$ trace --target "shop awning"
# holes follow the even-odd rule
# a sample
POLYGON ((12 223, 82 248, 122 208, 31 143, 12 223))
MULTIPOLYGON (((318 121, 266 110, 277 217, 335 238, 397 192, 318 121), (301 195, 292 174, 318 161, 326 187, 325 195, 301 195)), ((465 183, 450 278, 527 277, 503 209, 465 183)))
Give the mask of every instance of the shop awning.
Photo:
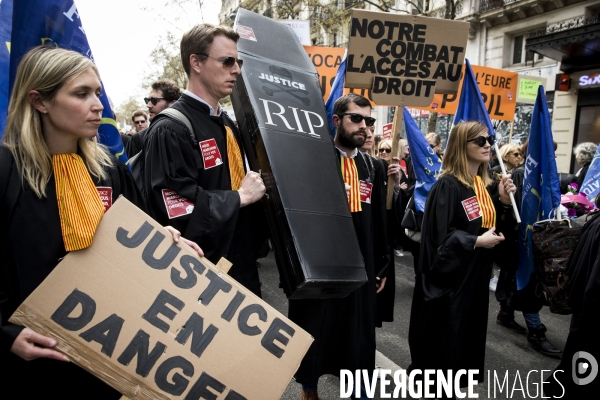
POLYGON ((574 28, 561 30, 554 32, 549 32, 545 29, 531 32, 526 40, 525 50, 540 54, 544 56, 561 62, 561 69, 566 73, 571 73, 600 67, 600 21, 582 26, 576 23, 574 28))

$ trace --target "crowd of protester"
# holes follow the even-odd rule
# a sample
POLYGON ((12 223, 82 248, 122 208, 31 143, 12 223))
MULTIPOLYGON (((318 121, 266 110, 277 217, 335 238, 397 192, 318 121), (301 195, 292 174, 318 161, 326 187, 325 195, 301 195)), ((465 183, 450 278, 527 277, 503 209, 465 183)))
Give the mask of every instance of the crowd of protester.
MULTIPOLYGON (((70 363, 56 348, 56 340, 7 322, 8 317, 45 278, 67 252, 88 248, 105 209, 95 187, 111 186, 115 200, 121 194, 169 228, 175 242, 183 240, 215 263, 223 256, 234 262, 229 274, 258 296, 262 294, 255 261, 268 236, 263 205, 259 202, 266 190, 260 175, 247 169, 241 133, 218 103, 230 93, 241 68, 236 46, 239 36, 231 29, 203 24, 185 33, 181 43, 182 61, 190 82, 184 92, 169 80, 156 81, 146 101, 147 111, 137 110, 131 116, 133 131, 121 134, 128 155, 141 155, 142 183, 96 139, 103 107, 99 100, 101 85, 97 68, 89 59, 75 52, 50 47, 34 47, 20 62, 11 96, 8 118, 0 153, 1 242, 2 262, 0 281, 0 348, 3 365, 10 365, 3 378, 20 383, 24 377, 35 377, 36 384, 23 386, 23 395, 77 398, 79 388, 67 382, 76 380, 97 398, 119 398, 119 393, 70 363), (198 142, 209 140, 221 151, 223 168, 205 168, 198 156, 198 142), (164 190, 173 190, 193 206, 176 219, 165 209, 164 190)), ((416 280, 411 310, 409 342, 412 357, 409 369, 483 370, 489 305, 488 282, 495 262, 501 270, 495 296, 501 306, 496 323, 525 335, 536 352, 559 358, 563 352, 548 341, 539 313, 543 304, 535 292, 535 278, 524 290, 516 291, 518 225, 509 200, 512 192, 520 205, 527 145, 503 144, 498 155, 505 163, 507 176, 497 167, 490 168, 494 136, 479 122, 463 122, 452 128, 446 150, 436 132, 424 137, 442 164, 442 171, 426 200, 420 243, 408 237, 401 223, 413 196, 416 180, 407 140, 377 139, 369 99, 352 94, 341 97, 334 106, 335 145, 369 282, 344 299, 290 300, 290 318, 316 338, 296 375, 304 400, 318 400, 318 377, 344 369, 375 369, 375 328, 393 320, 395 292, 394 256, 413 253, 416 280), (526 328, 515 322, 515 309, 523 312, 526 328), (365 202, 359 189, 363 181, 370 184, 365 202), (384 204, 387 191, 393 191, 391 205, 384 204)), ((571 356, 581 348, 598 354, 594 328, 597 317, 599 221, 595 216, 587 223, 570 265, 573 320, 561 367, 568 370, 571 356)), ((573 151, 581 169, 569 179, 581 186, 598 146, 583 142, 573 151)), ((366 398, 364 390, 352 398, 366 398)))

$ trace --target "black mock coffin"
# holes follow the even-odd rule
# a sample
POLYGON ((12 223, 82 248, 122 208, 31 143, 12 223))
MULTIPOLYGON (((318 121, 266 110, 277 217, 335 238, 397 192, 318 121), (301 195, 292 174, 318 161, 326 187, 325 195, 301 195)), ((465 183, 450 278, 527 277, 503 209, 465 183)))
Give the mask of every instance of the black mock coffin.
POLYGON ((364 264, 348 206, 346 193, 343 187, 339 163, 331 137, 317 73, 293 31, 286 25, 243 9, 239 9, 234 27, 241 37, 238 43, 239 56, 244 62, 241 74, 237 81, 231 96, 238 125, 248 142, 243 144, 252 170, 261 172, 267 189, 266 205, 273 246, 283 288, 288 298, 328 298, 345 296, 367 281, 364 264))

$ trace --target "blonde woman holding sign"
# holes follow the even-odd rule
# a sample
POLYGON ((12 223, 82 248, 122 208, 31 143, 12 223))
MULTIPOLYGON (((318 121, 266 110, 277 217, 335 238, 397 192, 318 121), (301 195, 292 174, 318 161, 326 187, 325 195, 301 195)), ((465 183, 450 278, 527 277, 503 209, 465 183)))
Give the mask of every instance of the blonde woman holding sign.
MULTIPOLYGON (((27 328, 10 324, 7 320, 25 298, 41 283, 68 252, 86 248, 91 245, 97 227, 104 213, 121 194, 139 206, 144 206, 129 170, 96 141, 103 107, 99 99, 102 89, 97 68, 91 60, 76 52, 50 47, 38 47, 29 51, 23 58, 18 68, 9 106, 7 123, 0 155, 0 356, 5 367, 3 374, 4 388, 12 387, 23 398, 43 398, 55 396, 63 399, 76 398, 119 398, 120 394, 68 360, 66 356, 55 350, 57 342, 54 338, 41 335, 27 328)), ((170 228, 176 243, 180 238, 179 233, 170 228)), ((200 253, 198 246, 188 241, 200 253)))

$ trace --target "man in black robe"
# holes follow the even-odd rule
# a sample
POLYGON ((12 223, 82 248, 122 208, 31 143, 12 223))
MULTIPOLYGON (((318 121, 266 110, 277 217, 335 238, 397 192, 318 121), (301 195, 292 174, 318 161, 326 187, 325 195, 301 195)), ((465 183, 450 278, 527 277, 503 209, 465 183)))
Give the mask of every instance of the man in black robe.
POLYGON ((355 183, 360 189, 360 211, 351 212, 356 233, 364 260, 368 282, 345 298, 320 300, 315 299, 289 300, 289 317, 313 336, 315 340, 301 364, 295 379, 303 385, 302 393, 303 399, 317 399, 317 385, 319 377, 325 374, 339 375, 341 369, 348 369, 352 371, 359 369, 373 370, 375 366, 375 327, 376 293, 384 287, 387 268, 393 268, 386 237, 385 178, 384 170, 374 167, 369 158, 357 150, 365 143, 367 125, 373 124, 370 101, 364 97, 350 93, 337 100, 334 106, 333 121, 337 131, 334 141, 341 164, 345 164, 343 158, 353 159, 358 173, 355 183))
POLYGON ((181 43, 181 58, 189 81, 187 89, 172 108, 184 114, 191 124, 194 132, 189 132, 185 124, 160 114, 154 118, 144 142, 144 185, 147 196, 149 212, 160 224, 173 226, 187 238, 199 244, 208 259, 215 263, 225 256, 233 265, 228 274, 260 297, 260 285, 256 264, 257 252, 266 237, 267 228, 262 207, 257 201, 264 196, 265 187, 259 174, 248 170, 243 150, 241 134, 221 108, 219 101, 231 93, 241 67, 236 46, 239 35, 230 28, 204 24, 196 26, 184 34, 181 43))

